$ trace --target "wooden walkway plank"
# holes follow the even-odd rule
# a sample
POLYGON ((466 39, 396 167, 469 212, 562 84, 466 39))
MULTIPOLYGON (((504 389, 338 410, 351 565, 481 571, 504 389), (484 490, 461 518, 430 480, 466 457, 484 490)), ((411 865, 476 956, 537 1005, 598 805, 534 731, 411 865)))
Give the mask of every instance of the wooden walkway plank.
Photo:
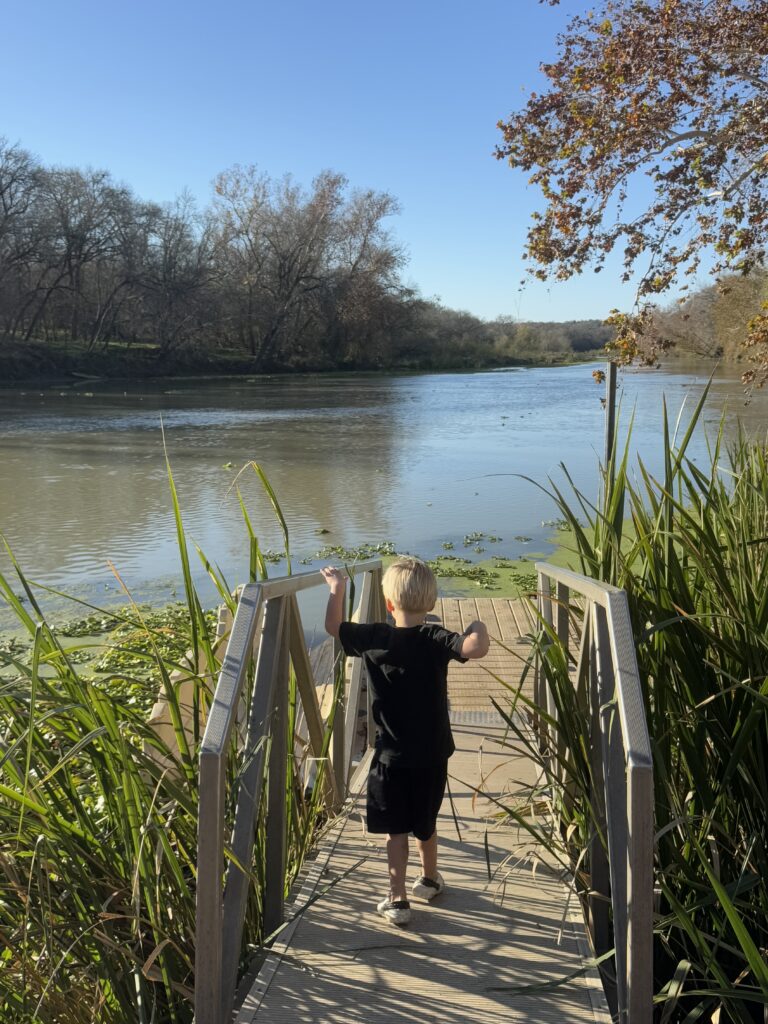
POLYGON ((435 611, 441 618, 445 628, 461 633, 463 629, 460 608, 460 603, 458 599, 445 598, 438 602, 440 606, 440 611, 438 612, 436 607, 435 611))
MULTIPOLYGON (((459 600, 457 609, 449 605, 446 611, 454 623, 458 617, 463 628, 478 617, 487 623, 492 638, 488 655, 480 661, 471 661, 463 665, 453 662, 449 666, 448 683, 450 705, 453 711, 486 710, 492 707, 491 698, 501 702, 507 701, 519 684, 523 667, 530 653, 530 643, 521 632, 513 609, 516 603, 521 606, 517 617, 521 619, 525 613, 524 602, 513 602, 507 599, 489 598, 459 600)), ((532 674, 525 681, 525 694, 532 695, 532 674)), ((525 633, 531 629, 527 625, 525 633)))
POLYGON ((478 613, 476 602, 474 598, 466 598, 459 601, 459 610, 461 618, 461 631, 465 631, 469 625, 480 617, 478 613))
POLYGON ((514 601, 495 601, 497 618, 499 623, 499 632, 498 637, 503 643, 508 644, 517 642, 522 633, 516 617, 514 613, 514 601))
POLYGON ((497 609, 501 607, 502 602, 487 598, 477 598, 475 602, 477 609, 477 618, 483 621, 487 627, 491 637, 501 639, 501 629, 497 614, 497 609))
MULTIPOLYGON (((386 889, 386 860, 382 838, 364 834, 359 802, 341 830, 324 884, 342 879, 301 918, 289 944, 278 947, 259 975, 237 1018, 237 1024, 479 1024, 538 1022, 545 1024, 610 1024, 598 978, 593 970, 545 992, 515 992, 515 988, 563 979, 581 968, 588 956, 581 922, 564 913, 566 889, 556 869, 516 826, 500 826, 491 818, 495 805, 472 797, 481 771, 500 791, 505 776, 530 775, 530 766, 498 745, 503 731, 498 727, 455 726, 457 752, 450 761, 451 790, 458 823, 458 834, 447 799, 437 825, 441 837, 440 866, 448 887, 432 904, 412 901, 412 920, 408 929, 397 929, 376 915, 374 905, 386 889), (486 842, 493 875, 489 881, 486 862, 486 842)), ((412 857, 410 880, 418 873, 412 857)))
POLYGON ((527 598, 522 598, 510 603, 511 610, 516 621, 519 635, 523 636, 537 629, 538 624, 535 612, 535 602, 527 598))

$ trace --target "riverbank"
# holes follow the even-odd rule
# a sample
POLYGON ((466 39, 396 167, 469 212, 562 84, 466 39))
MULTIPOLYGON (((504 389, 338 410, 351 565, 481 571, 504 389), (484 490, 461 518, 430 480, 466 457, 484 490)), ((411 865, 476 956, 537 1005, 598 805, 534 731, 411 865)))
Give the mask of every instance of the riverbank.
POLYGON ((181 375, 249 374, 253 368, 253 361, 226 353, 210 353, 203 351, 161 354, 158 348, 145 345, 118 345, 90 350, 81 343, 54 345, 33 341, 23 343, 6 340, 0 345, 0 386, 7 387, 39 386, 44 387, 63 387, 82 384, 88 381, 138 381, 171 378, 181 375))
POLYGON ((482 360, 455 355, 438 364, 433 358, 414 359, 387 366, 347 363, 335 366, 329 363, 296 366, 278 365, 265 369, 257 360, 237 351, 221 349, 187 349, 163 353, 158 347, 144 344, 132 345, 113 343, 107 348, 90 349, 82 343, 50 344, 37 341, 23 342, 4 340, 0 345, 0 387, 81 387, 90 383, 159 381, 190 377, 208 378, 223 377, 251 377, 266 374, 304 374, 372 371, 388 373, 399 372, 432 372, 484 370, 506 367, 540 367, 568 365, 598 359, 603 355, 602 349, 574 352, 532 353, 528 356, 512 358, 499 354, 498 358, 482 360))

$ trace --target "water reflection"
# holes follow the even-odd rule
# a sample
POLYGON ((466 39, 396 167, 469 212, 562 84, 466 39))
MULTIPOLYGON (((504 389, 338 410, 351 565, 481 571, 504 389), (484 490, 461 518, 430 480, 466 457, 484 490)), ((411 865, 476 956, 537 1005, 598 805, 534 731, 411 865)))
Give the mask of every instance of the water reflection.
MULTIPOLYGON (((550 500, 522 476, 544 483, 562 461, 588 494, 596 492, 596 463, 603 444, 603 414, 589 365, 572 367, 471 374, 317 377, 178 383, 174 385, 36 392, 0 392, 0 526, 23 566, 36 580, 101 599, 118 587, 107 565, 111 559, 139 598, 166 597, 178 579, 178 558, 164 462, 161 420, 189 534, 233 582, 247 574, 247 544, 232 483, 236 469, 251 459, 263 464, 288 518, 294 554, 311 556, 325 540, 348 545, 391 538, 399 548, 432 557, 446 540, 460 545, 464 533, 480 530, 506 537, 498 552, 520 554, 514 535, 530 536, 540 551, 548 531, 541 523, 554 514, 550 500)), ((664 395, 674 418, 684 398, 695 399, 706 382, 701 370, 680 365, 664 371, 621 375, 623 409, 635 408, 634 445, 654 471, 660 467, 659 426, 664 395)), ((716 421, 727 403, 731 424, 740 413, 750 429, 765 429, 766 397, 759 394, 746 410, 736 375, 720 374, 714 385, 707 420, 716 421)), ((240 477, 244 497, 265 546, 281 548, 281 535, 253 473, 240 477)), ((700 430, 691 453, 701 459, 706 444, 700 430)))

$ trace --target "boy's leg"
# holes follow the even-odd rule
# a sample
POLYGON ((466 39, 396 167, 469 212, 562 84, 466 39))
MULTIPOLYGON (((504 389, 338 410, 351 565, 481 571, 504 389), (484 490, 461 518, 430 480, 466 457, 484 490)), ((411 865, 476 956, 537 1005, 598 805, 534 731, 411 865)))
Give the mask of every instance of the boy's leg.
POLYGON ((409 852, 409 838, 407 833, 387 834, 387 854, 389 870, 390 897, 393 901, 406 900, 405 881, 409 852))
POLYGON ((438 850, 437 835, 436 830, 429 839, 425 840, 416 839, 416 844, 421 863, 423 877, 424 876, 429 879, 436 880, 438 875, 437 866, 437 854, 438 850))
POLYGON ((438 840, 436 823, 444 796, 447 780, 447 759, 440 762, 424 766, 418 776, 414 777, 413 784, 417 796, 419 811, 416 816, 418 820, 414 833, 417 839, 417 848, 421 864, 423 877, 433 881, 438 881, 438 840))
POLYGON ((441 894, 446 888, 444 880, 437 870, 437 856, 438 838, 436 828, 428 839, 422 840, 417 837, 417 846, 422 868, 422 875, 414 883, 412 887, 413 896, 428 901, 441 894))

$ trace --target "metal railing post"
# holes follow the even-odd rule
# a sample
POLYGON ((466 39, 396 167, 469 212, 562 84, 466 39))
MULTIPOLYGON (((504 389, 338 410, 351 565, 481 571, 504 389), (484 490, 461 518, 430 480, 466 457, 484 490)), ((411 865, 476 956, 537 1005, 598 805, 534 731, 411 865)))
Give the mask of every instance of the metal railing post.
POLYGON ((625 800, 627 833, 626 850, 623 866, 625 875, 627 919, 622 943, 626 966, 626 985, 623 1008, 628 1024, 651 1019, 653 1008, 653 854, 654 830, 653 762, 641 685, 636 659, 627 595, 623 590, 607 596, 607 611, 617 679, 617 707, 624 735, 635 737, 627 753, 625 800))
MULTIPOLYGON (((610 879, 606 849, 607 839, 607 827, 605 807, 605 784, 600 736, 600 699, 598 687, 596 608, 592 608, 590 619, 589 706, 590 728, 590 757, 592 784, 593 788, 590 796, 593 812, 589 850, 590 892, 588 899, 590 923, 594 948, 597 956, 601 956, 611 948, 610 925, 610 879)), ((603 981, 607 988, 607 976, 605 968, 601 966, 603 981)), ((612 983, 615 990, 615 978, 612 983)))
POLYGON ((621 1020, 622 1008, 626 1006, 626 967, 625 944, 627 928, 627 902, 626 855, 628 835, 627 822, 625 757, 616 697, 616 684, 605 608, 597 607, 596 612, 597 684, 599 704, 600 739, 602 754, 609 861, 611 904, 613 911, 613 940, 615 948, 616 978, 616 1003, 621 1020))
POLYGON ((346 788, 345 753, 345 659, 339 640, 333 639, 333 677, 334 695, 338 690, 338 700, 334 713, 331 754, 333 772, 336 782, 336 790, 340 803, 344 799, 346 788))
POLYGON ((222 926, 223 931, 222 998, 224 1015, 231 1005, 235 993, 249 881, 240 864, 247 870, 251 863, 255 837, 255 826, 263 789, 265 744, 269 731, 279 678, 279 664, 285 644, 285 597, 267 601, 258 657, 248 724, 247 744, 244 753, 246 764, 241 776, 231 844, 234 859, 227 867, 222 926))
MULTIPOLYGON (((360 699, 363 686, 363 678, 365 670, 362 658, 357 658, 354 662, 347 694, 347 701, 345 717, 345 748, 344 759, 345 783, 344 787, 345 791, 352 772, 352 760, 354 755, 359 725, 358 717, 360 708, 360 699)), ((372 605, 373 587, 371 573, 366 572, 363 581, 359 606, 361 621, 365 622, 370 621, 370 613, 372 605)))
POLYGON ((266 938, 279 928, 284 919, 284 887, 287 838, 286 799, 288 743, 288 682, 289 668, 288 641, 283 627, 280 637, 276 669, 276 690, 271 727, 271 738, 269 756, 265 861, 265 888, 263 904, 263 930, 266 938))
MULTIPOLYGON (((552 624, 551 580, 557 585, 557 634, 568 659, 566 621, 560 616, 570 590, 583 595, 589 603, 584 617, 591 636, 582 638, 581 653, 575 684, 579 687, 586 670, 582 659, 588 655, 588 676, 593 822, 589 843, 590 890, 586 896, 590 932, 597 955, 615 948, 616 979, 600 967, 611 1011, 620 1024, 647 1024, 653 1013, 653 765, 642 691, 626 593, 613 586, 543 563, 537 563, 540 615, 548 625, 552 624), (607 839, 607 857, 601 834, 607 839), (611 929, 609 905, 613 912, 611 929)), ((537 702, 552 714, 551 695, 541 679, 539 670, 535 691, 537 702)), ((556 751, 550 739, 547 745, 550 758, 556 751)))
MULTIPOLYGON (((553 628, 553 613, 550 578, 546 573, 540 573, 538 597, 540 605, 540 615, 547 627, 553 628)), ((537 702, 540 706, 544 707, 548 714, 551 713, 551 694, 544 670, 540 663, 539 668, 539 697, 537 702)), ((552 745, 552 732, 548 724, 540 722, 539 735, 539 741, 541 749, 548 749, 551 753, 552 745)), ((544 643, 548 646, 551 642, 548 635, 544 643)))
MULTIPOLYGON (((323 723, 310 661, 305 644, 305 640, 297 601, 295 595, 289 595, 286 599, 287 630, 289 641, 290 658, 293 668, 298 692, 305 721, 309 747, 312 757, 318 760, 323 754, 323 723)), ((323 766, 321 776, 323 780, 324 795, 327 805, 338 809, 343 798, 337 787, 337 781, 333 772, 323 766)), ((319 762, 315 761, 316 768, 320 770, 319 762)))
POLYGON ((196 897, 195 976, 195 1017, 197 1024, 222 1024, 221 1008, 222 952, 223 918, 222 907, 222 878, 224 866, 224 835, 223 831, 225 788, 224 772, 216 753, 201 751, 199 765, 198 875, 196 897))
POLYGON ((242 591, 215 693, 210 708, 199 756, 199 788, 195 958, 195 1017, 197 1024, 222 1024, 223 906, 225 775, 229 743, 262 604, 262 595, 259 585, 247 585, 242 591))
POLYGON ((556 599, 557 603, 556 618, 556 629, 557 635, 566 655, 567 662, 569 658, 569 587, 558 580, 556 586, 556 599))

